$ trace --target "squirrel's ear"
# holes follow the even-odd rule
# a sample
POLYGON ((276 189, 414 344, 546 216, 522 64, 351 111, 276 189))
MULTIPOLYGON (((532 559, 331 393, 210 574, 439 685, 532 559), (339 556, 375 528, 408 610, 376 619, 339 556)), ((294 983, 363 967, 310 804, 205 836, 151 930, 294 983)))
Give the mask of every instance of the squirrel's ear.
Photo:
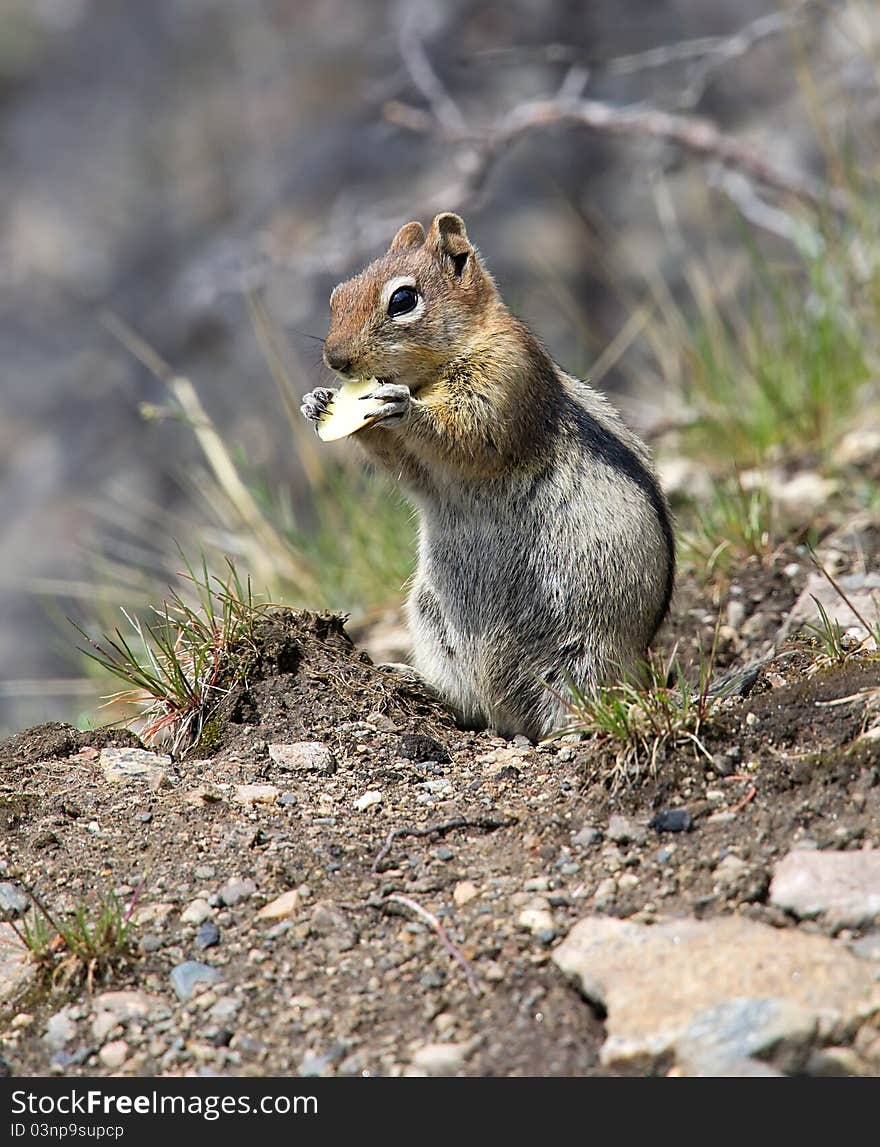
POLYGON ((425 244, 441 261, 446 262, 455 277, 460 278, 474 255, 474 250, 468 238, 463 220, 456 214, 447 212, 438 215, 434 218, 425 244))
POLYGON ((425 232, 421 222, 410 222, 401 227, 393 239, 389 248, 389 253, 400 251, 412 247, 421 246, 425 240, 425 232))

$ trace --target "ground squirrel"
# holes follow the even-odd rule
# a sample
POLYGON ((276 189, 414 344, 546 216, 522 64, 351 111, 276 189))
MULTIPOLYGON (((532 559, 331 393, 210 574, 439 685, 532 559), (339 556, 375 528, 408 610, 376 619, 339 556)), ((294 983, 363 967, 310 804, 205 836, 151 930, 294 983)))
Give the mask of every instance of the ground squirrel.
MULTIPOLYGON (((569 682, 585 690, 636 672, 669 607, 674 575, 674 540, 666 502, 653 472, 647 448, 600 394, 558 367, 528 328, 509 313, 458 215, 443 212, 434 219, 427 234, 417 221, 402 226, 384 255, 334 290, 323 361, 344 380, 377 378, 371 395, 384 403, 372 422, 354 436, 367 453, 395 476, 419 512, 419 562, 407 605, 415 668, 472 728, 490 726, 506 736, 544 737, 566 723, 569 682)), ((303 414, 317 423, 337 392, 320 387, 303 398, 303 414)))

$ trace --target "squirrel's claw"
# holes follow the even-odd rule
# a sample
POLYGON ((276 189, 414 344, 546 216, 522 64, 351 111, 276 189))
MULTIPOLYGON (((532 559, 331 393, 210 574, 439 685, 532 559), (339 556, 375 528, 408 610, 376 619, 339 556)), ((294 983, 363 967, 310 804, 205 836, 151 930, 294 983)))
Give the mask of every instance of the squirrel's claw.
POLYGON ((408 386, 402 384, 384 383, 364 397, 382 401, 383 405, 378 411, 371 415, 371 425, 387 427, 400 424, 408 413, 412 397, 408 386))
POLYGON ((319 387, 305 395, 300 408, 303 415, 307 420, 317 423, 326 413, 330 403, 337 393, 334 389, 319 387))

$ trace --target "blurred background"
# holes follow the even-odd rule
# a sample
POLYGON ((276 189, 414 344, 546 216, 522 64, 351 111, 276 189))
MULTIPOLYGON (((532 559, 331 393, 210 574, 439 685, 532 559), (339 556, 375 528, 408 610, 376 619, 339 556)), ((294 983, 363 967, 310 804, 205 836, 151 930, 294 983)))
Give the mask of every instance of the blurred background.
POLYGON ((119 609, 148 614, 188 561, 222 568, 225 555, 277 601, 347 610, 378 656, 403 656, 397 611, 411 565, 412 517, 388 485, 364 477, 351 445, 320 446, 298 416, 298 397, 326 377, 319 357, 331 287, 383 250, 401 223, 446 209, 462 212, 510 307, 532 326, 563 365, 610 391, 638 429, 666 443, 668 480, 675 487, 675 451, 705 411, 715 411, 714 460, 728 447, 742 463, 775 457, 795 440, 821 450, 827 420, 872 381, 876 308, 875 173, 880 15, 874 0, 506 0, 314 0, 0 0, 0 729, 56 718, 87 720, 105 683, 90 674, 67 616, 96 633, 126 622, 119 609), (742 414, 765 375, 784 391, 769 427, 742 414), (611 120, 597 129, 570 122, 583 100, 611 108, 611 120), (821 404, 805 412, 797 388, 807 377, 821 404), (687 131, 705 118, 723 133, 705 142, 687 131), (546 99, 554 111, 532 130, 528 110, 546 99))

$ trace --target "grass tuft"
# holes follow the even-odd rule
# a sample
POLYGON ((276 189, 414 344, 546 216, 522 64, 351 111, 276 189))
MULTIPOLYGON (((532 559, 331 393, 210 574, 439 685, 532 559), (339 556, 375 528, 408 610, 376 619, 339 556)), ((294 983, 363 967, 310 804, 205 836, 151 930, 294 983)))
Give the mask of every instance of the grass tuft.
POLYGON ((712 652, 708 658, 701 657, 697 682, 688 681, 674 651, 667 660, 655 653, 645 661, 643 682, 628 681, 586 692, 574 683, 569 684, 570 695, 567 702, 572 719, 554 737, 581 735, 590 740, 597 750, 598 773, 615 789, 638 780, 646 774, 653 775, 670 750, 688 748, 711 761, 711 755, 700 740, 701 731, 714 706, 726 694, 716 686, 710 688, 718 630, 717 625, 712 652))
POLYGON ((711 577, 726 572, 734 562, 752 556, 765 561, 774 551, 779 529, 776 512, 769 490, 762 482, 746 486, 738 470, 734 475, 714 485, 709 502, 694 506, 692 525, 682 538, 683 558, 704 569, 706 576, 711 577))
POLYGON ((113 892, 101 894, 95 909, 89 910, 84 904, 67 914, 53 912, 32 888, 20 881, 33 902, 33 908, 19 919, 6 912, 5 919, 29 953, 31 960, 53 985, 70 986, 84 985, 91 994, 96 982, 104 982, 129 964, 135 955, 132 920, 137 895, 126 908, 113 892))
POLYGON ((203 557, 201 572, 197 574, 187 562, 186 579, 196 591, 198 606, 192 606, 175 590, 157 611, 158 621, 149 624, 123 610, 130 632, 125 635, 120 629, 96 642, 73 622, 90 647, 80 650, 106 673, 125 683, 126 688, 106 699, 109 704, 122 702, 135 706, 142 724, 140 735, 148 744, 163 736, 174 754, 182 754, 197 746, 208 722, 231 691, 245 682, 256 652, 253 636, 254 624, 269 604, 255 601, 249 578, 243 584, 232 561, 227 558, 227 577, 210 575, 203 557))

